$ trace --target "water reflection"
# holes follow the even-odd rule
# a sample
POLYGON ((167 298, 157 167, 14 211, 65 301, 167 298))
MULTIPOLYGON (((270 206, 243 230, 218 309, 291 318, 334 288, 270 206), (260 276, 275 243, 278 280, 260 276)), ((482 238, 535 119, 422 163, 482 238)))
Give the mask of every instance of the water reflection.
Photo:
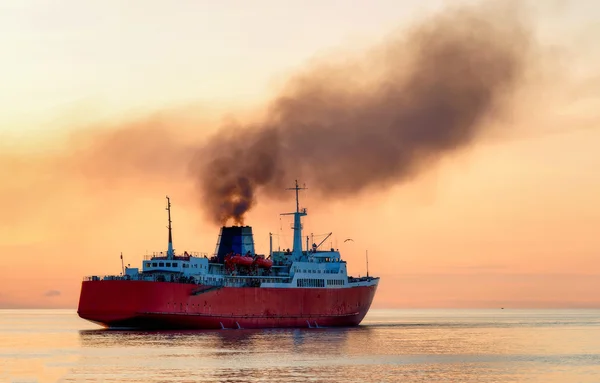
MULTIPOLYGON (((416 376, 426 376, 428 381, 458 381, 475 382, 486 381, 489 376, 501 376, 506 380, 528 381, 523 371, 534 370, 538 379, 545 365, 570 365, 596 373, 600 372, 600 356, 596 353, 586 356, 580 350, 598 351, 590 332, 575 342, 573 336, 581 335, 575 327, 556 333, 554 327, 515 326, 513 317, 491 328, 487 318, 460 320, 444 318, 443 322, 417 325, 410 323, 381 323, 353 328, 245 330, 179 331, 175 332, 83 331, 79 333, 82 347, 91 353, 83 353, 77 369, 100 372, 104 381, 124 381, 122 370, 126 371, 132 383, 145 380, 135 374, 145 373, 162 381, 279 382, 303 382, 314 379, 324 382, 380 382, 415 381, 416 376), (114 371, 113 365, 120 365, 121 372, 114 371), (580 349, 570 348, 568 341, 580 349)), ((545 382, 562 381, 555 373, 543 373, 545 382)), ((545 319, 536 323, 547 323, 545 319)))
POLYGON ((359 382, 490 382, 507 381, 530 382, 597 382, 600 374, 600 311, 589 312, 547 311, 506 313, 466 310, 456 312, 412 311, 377 312, 366 325, 355 328, 246 330, 172 331, 154 332, 150 331, 76 330, 90 325, 78 320, 75 313, 60 315, 51 313, 0 315, 0 381, 73 382, 305 382, 309 381, 354 383, 359 382))
MULTIPOLYGON (((83 370, 101 374, 104 381, 116 380, 117 375, 112 366, 119 365, 121 369, 138 371, 153 371, 153 376, 160 375, 163 380, 177 380, 191 378, 195 381, 251 382, 264 381, 295 381, 309 379, 336 363, 336 357, 341 363, 349 350, 367 342, 372 329, 363 326, 355 328, 280 329, 251 330, 247 329, 192 331, 139 331, 83 330, 79 332, 80 343, 84 351, 72 373, 76 377, 83 370), (154 371, 160 365, 160 371, 154 371), (190 376, 190 366, 193 371, 190 376)), ((141 375, 129 381, 144 381, 141 375)))
POLYGON ((198 347, 208 349, 213 349, 236 351, 250 349, 262 351, 273 350, 283 347, 287 348, 291 347, 298 351, 308 348, 312 348, 326 340, 328 350, 334 352, 343 348, 344 344, 348 342, 350 336, 360 336, 365 337, 372 330, 368 327, 361 326, 356 328, 329 328, 307 329, 244 329, 177 331, 138 331, 99 329, 79 331, 80 346, 92 348, 113 347, 124 345, 130 347, 198 347))

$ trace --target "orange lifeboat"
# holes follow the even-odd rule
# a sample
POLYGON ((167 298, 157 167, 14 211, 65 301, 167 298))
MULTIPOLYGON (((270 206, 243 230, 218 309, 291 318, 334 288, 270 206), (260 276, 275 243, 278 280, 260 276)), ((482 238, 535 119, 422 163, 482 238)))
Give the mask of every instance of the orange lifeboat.
POLYGON ((252 257, 242 256, 238 254, 232 257, 231 257, 229 261, 233 264, 235 264, 243 266, 251 266, 253 262, 254 261, 252 257))
POLYGON ((255 262, 258 267, 267 268, 271 268, 273 264, 273 261, 269 259, 261 258, 257 258, 255 262))

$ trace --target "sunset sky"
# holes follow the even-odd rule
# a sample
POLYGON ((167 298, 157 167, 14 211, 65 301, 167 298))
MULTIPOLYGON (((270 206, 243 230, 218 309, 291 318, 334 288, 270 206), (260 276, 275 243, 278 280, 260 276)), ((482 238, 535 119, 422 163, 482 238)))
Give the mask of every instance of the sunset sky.
MULTIPOLYGON (((0 180, 0 307, 76 307, 82 278, 86 275, 118 274, 121 269, 119 254, 123 252, 125 263, 137 268, 146 252, 166 250, 165 194, 172 198, 175 250, 214 252, 219 227, 206 219, 186 160, 192 147, 226 124, 260 118, 265 106, 291 76, 318 60, 340 59, 368 48, 459 1, 274 1, 82 1, 9 0, 0 4, 0 180)), ((590 0, 562 1, 520 2, 537 41, 536 65, 514 97, 513 107, 507 117, 491 122, 486 134, 468 149, 443 159, 411 181, 339 201, 322 200, 309 188, 300 198, 309 211, 305 224, 306 233, 322 234, 333 231, 331 245, 339 248, 352 273, 365 275, 365 250, 369 250, 369 272, 382 278, 372 307, 600 307, 600 73, 600 46, 597 42, 600 5, 590 0)), ((278 216, 294 207, 292 193, 288 201, 272 201, 263 196, 245 222, 253 226, 258 249, 268 253, 268 232, 277 233, 276 246, 291 247, 290 219, 278 216)))

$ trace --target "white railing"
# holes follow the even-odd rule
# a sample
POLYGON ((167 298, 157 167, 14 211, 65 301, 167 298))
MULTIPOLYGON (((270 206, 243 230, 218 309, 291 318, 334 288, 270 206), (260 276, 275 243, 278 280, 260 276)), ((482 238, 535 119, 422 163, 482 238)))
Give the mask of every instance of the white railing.
POLYGON ((207 286, 247 287, 259 287, 261 279, 270 282, 289 282, 291 278, 283 276, 227 276, 210 280, 206 277, 192 278, 185 276, 177 277, 172 280, 160 274, 150 275, 138 274, 136 275, 124 275, 86 276, 82 279, 85 281, 101 281, 124 280, 143 281, 184 283, 199 284, 207 286))
MULTIPOLYGON (((178 254, 174 254, 175 259, 187 258, 191 257, 202 258, 208 258, 208 253, 202 252, 185 252, 178 254)), ((144 260, 151 260, 154 258, 159 259, 164 258, 162 259, 166 259, 167 255, 167 251, 162 251, 160 252, 156 252, 148 253, 144 255, 144 260)))
POLYGON ((156 276, 152 275, 136 274, 138 275, 116 275, 94 276, 85 276, 82 281, 90 281, 111 280, 135 280, 152 281, 156 281, 156 276))

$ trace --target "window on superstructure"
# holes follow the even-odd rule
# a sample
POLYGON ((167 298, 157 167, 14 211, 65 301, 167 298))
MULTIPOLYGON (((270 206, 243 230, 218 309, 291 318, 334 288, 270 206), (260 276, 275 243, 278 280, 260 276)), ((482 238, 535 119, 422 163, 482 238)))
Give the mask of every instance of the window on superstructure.
POLYGON ((145 265, 147 266, 145 267, 151 267, 151 263, 149 262, 148 261, 145 265))
POLYGON ((171 263, 169 262, 167 262, 166 265, 166 267, 171 267, 171 263))
POLYGON ((157 263, 155 262, 153 262, 152 265, 152 267, 157 267, 157 263))
POLYGON ((159 267, 164 267, 164 262, 160 262, 159 265, 159 267))

